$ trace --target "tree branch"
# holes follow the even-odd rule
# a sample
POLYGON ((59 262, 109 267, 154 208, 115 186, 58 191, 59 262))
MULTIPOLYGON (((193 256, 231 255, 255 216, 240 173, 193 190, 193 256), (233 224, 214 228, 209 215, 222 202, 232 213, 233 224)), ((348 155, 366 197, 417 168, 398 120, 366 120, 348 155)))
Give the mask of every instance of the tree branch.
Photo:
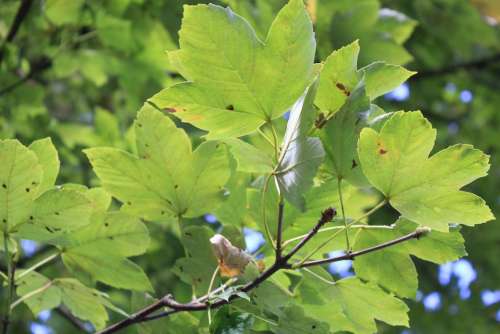
POLYGON ((442 76, 456 72, 460 70, 480 70, 486 68, 491 65, 500 65, 500 52, 484 58, 480 59, 462 63, 454 64, 443 68, 430 70, 425 70, 420 72, 409 81, 417 81, 421 79, 430 78, 438 76, 442 76))
POLYGON ((280 194, 280 200, 278 210, 278 218, 277 229, 276 250, 276 260, 280 260, 282 256, 282 239, 284 211, 284 201, 282 196, 280 194))
POLYGON ((353 260, 357 257, 362 255, 380 250, 412 239, 418 239, 430 231, 430 228, 419 228, 413 232, 401 237, 378 245, 364 249, 354 252, 350 252, 344 255, 336 257, 324 259, 320 260, 308 261, 299 265, 298 268, 302 268, 319 265, 327 264, 340 261, 347 260, 353 260))
POLYGON ((4 41, 0 47, 0 63, 2 62, 4 55, 5 48, 6 44, 12 41, 15 37, 22 23, 26 17, 31 7, 33 0, 23 0, 18 10, 10 28, 6 37, 4 41))
MULTIPOLYGON (((179 303, 169 293, 164 297, 125 319, 95 334, 107 334, 114 333, 131 325, 156 319, 169 316, 176 313, 183 312, 205 311, 209 309, 215 309, 227 304, 240 297, 235 294, 231 295, 227 300, 223 299, 210 303, 208 300, 208 294, 202 297, 187 303, 179 303), (153 313, 165 307, 169 308, 169 310, 156 314, 153 313)), ((298 252, 318 231, 323 225, 332 220, 336 213, 335 209, 329 208, 324 211, 321 218, 318 222, 311 230, 288 254, 275 261, 273 265, 260 274, 257 278, 243 286, 239 291, 247 293, 258 287, 263 282, 280 270, 292 269, 293 265, 288 262, 290 258, 298 252)), ((302 264, 297 268, 302 268, 344 260, 351 260, 358 256, 379 250, 413 239, 417 239, 429 232, 429 228, 418 228, 417 230, 409 234, 393 240, 368 248, 341 256, 322 260, 309 261, 302 264)), ((210 295, 215 294, 212 291, 210 295)))

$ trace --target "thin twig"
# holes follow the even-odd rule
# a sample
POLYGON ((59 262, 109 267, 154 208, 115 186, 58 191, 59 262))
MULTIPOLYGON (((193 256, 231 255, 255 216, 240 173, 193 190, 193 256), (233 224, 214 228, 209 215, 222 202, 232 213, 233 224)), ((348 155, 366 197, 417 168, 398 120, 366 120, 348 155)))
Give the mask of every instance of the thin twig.
POLYGON ((0 63, 2 62, 4 55, 5 48, 6 44, 12 42, 16 35, 22 23, 28 14, 32 4, 34 0, 23 0, 20 5, 15 17, 11 25, 7 35, 5 39, 0 47, 0 63))
MULTIPOLYGON (((242 298, 235 294, 231 295, 228 299, 222 299, 212 303, 206 301, 194 300, 188 303, 178 303, 169 293, 164 297, 125 319, 95 334, 107 334, 114 333, 133 324, 148 321, 173 314, 186 311, 204 311, 210 309, 215 309, 230 303, 235 299, 242 298), (160 314, 150 315, 165 307, 170 309, 160 314)), ((273 265, 260 274, 257 278, 243 286, 237 291, 247 293, 258 287, 261 283, 265 281, 278 271, 285 269, 291 269, 294 267, 287 261, 299 250, 317 233, 319 229, 324 223, 333 219, 335 210, 330 208, 324 211, 320 220, 306 236, 287 255, 282 257, 280 261, 275 261, 273 265)), ((353 259, 358 256, 372 252, 409 240, 421 237, 431 230, 427 228, 419 228, 416 231, 397 239, 339 257, 307 262, 303 264, 300 268, 302 268, 349 259, 353 259)))
POLYGON ((54 310, 58 313, 58 314, 69 322, 75 327, 81 331, 86 333, 90 332, 89 328, 85 325, 85 323, 74 316, 66 307, 62 306, 59 307, 54 310))
POLYGON ((57 252, 53 254, 37 263, 29 268, 25 270, 14 279, 18 280, 27 275, 33 271, 48 263, 59 256, 60 253, 57 252))
POLYGON ((336 257, 319 260, 309 261, 301 264, 296 268, 304 268, 312 266, 327 264, 340 261, 347 260, 352 260, 357 257, 362 255, 386 248, 412 239, 417 239, 431 231, 429 228, 419 228, 413 232, 399 238, 371 247, 354 252, 347 253, 347 254, 336 257))

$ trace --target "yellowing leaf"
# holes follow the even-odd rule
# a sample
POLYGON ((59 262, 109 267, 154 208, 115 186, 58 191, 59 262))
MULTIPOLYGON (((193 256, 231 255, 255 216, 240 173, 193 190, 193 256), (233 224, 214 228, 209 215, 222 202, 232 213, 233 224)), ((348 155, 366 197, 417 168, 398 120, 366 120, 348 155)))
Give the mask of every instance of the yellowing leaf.
POLYGON ((232 277, 239 276, 245 269, 248 263, 252 260, 251 256, 247 254, 241 249, 232 245, 230 241, 220 234, 216 234, 210 239, 215 255, 218 260, 221 276, 226 277, 232 277))

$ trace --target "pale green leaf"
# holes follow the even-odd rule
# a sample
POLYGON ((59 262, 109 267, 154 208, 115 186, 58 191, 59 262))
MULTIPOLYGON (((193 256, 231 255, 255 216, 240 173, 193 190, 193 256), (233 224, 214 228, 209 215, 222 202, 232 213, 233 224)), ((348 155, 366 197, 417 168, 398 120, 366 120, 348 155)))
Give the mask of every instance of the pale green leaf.
POLYGON ((173 271, 177 275, 185 282, 193 286, 197 294, 204 295, 208 290, 210 280, 218 264, 211 245, 209 239, 213 236, 213 232, 208 227, 194 226, 188 226, 182 230, 182 242, 186 251, 187 256, 177 260, 173 271))
POLYGON ((88 320, 94 325, 96 329, 103 329, 108 319, 108 315, 105 308, 102 303, 98 292, 85 286, 75 279, 65 278, 56 280, 56 286, 61 290, 62 296, 62 302, 66 305, 73 315, 83 320, 88 320))
POLYGON ((223 188, 230 176, 229 159, 226 147, 214 142, 205 142, 191 153, 191 143, 183 130, 177 128, 172 121, 149 105, 145 105, 139 113, 135 125, 138 157, 123 151, 111 148, 93 148, 85 151, 105 189, 124 204, 123 210, 150 220, 163 220, 173 216, 196 217, 213 210, 223 201, 223 188))
POLYGON ((41 194, 49 189, 54 186, 59 170, 60 164, 58 155, 57 151, 49 137, 44 139, 36 140, 30 144, 29 149, 33 151, 37 156, 38 160, 42 167, 43 173, 42 179, 40 184, 37 190, 37 194, 41 194))
POLYGON ((186 6, 179 36, 180 50, 170 53, 170 60, 189 82, 172 86, 154 96, 151 100, 161 108, 174 111, 174 115, 202 129, 209 131, 209 138, 224 138, 241 136, 252 132, 265 123, 280 116, 287 111, 300 96, 312 80, 315 43, 311 22, 301 0, 292 0, 280 11, 271 26, 265 42, 261 42, 248 22, 228 9, 213 5, 186 6))
POLYGON ((27 222, 31 213, 32 203, 39 184, 42 179, 42 167, 39 163, 36 154, 24 146, 16 140, 2 140, 0 143, 0 173, 0 220, 3 231, 6 224, 9 230, 19 225, 27 222))
POLYGON ((92 211, 91 201, 85 195, 78 191, 57 188, 45 192, 34 201, 33 212, 30 218, 30 222, 56 231, 61 230, 73 230, 88 224, 92 211))
POLYGON ((79 18, 81 13, 80 9, 84 3, 84 0, 74 0, 70 1, 62 0, 47 0, 45 4, 45 14, 49 20, 56 24, 56 25, 60 25, 77 22, 79 18))
POLYGON ((402 67, 397 65, 391 65, 384 62, 375 62, 361 69, 360 71, 364 72, 366 84, 367 95, 373 100, 378 97, 391 91, 399 86, 416 73, 416 72, 409 71, 402 67))
MULTIPOLYGON (((22 297, 37 290, 41 291, 31 296, 23 301, 29 308, 36 317, 41 311, 53 309, 61 304, 61 290, 56 286, 46 277, 36 272, 30 272, 30 273, 15 281, 17 286, 16 292, 18 296, 22 297)), ((19 270, 15 273, 19 275, 23 273, 23 270, 19 270)))
POLYGON ((320 75, 318 91, 316 96, 315 103, 321 110, 333 114, 337 112, 357 85, 359 80, 359 75, 357 69, 357 62, 359 51, 359 43, 356 41, 333 52, 325 61, 320 75))
POLYGON ((397 112, 385 123, 380 132, 367 128, 362 131, 359 142, 358 151, 363 170, 371 184, 383 193, 394 207, 407 218, 419 224, 447 232, 449 224, 473 225, 486 222, 494 218, 489 208, 480 197, 459 189, 478 178, 486 175, 489 168, 488 156, 468 145, 454 145, 428 158, 435 141, 435 131, 420 112, 397 112))
POLYGON ((261 174, 267 174, 273 171, 273 162, 271 157, 261 150, 250 144, 239 139, 227 139, 223 141, 229 146, 229 148, 231 153, 236 160, 238 165, 237 170, 243 172, 261 174))
MULTIPOLYGON (((391 247, 361 256, 354 261, 354 268, 358 277, 362 279, 376 283, 388 290, 393 292, 400 297, 415 298, 418 285, 417 271, 408 253, 402 251, 397 247, 391 247)), ((358 250, 368 248, 382 243, 391 240, 394 233, 383 233, 384 231, 365 229, 360 231, 356 240, 354 250, 358 250)))

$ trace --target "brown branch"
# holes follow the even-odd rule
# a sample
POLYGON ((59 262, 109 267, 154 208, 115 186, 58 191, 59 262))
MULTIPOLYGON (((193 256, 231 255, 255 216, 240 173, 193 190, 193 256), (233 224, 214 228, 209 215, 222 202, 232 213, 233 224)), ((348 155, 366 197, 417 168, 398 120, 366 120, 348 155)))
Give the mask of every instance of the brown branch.
POLYGON ((58 314, 69 322, 75 327, 79 329, 79 330, 83 332, 88 333, 90 332, 88 328, 86 327, 84 322, 75 317, 68 309, 63 306, 61 306, 55 309, 55 310, 58 314))
POLYGON ((353 252, 349 252, 346 254, 341 256, 330 258, 320 260, 308 261, 298 266, 298 268, 302 268, 307 267, 332 263, 345 260, 353 260, 357 257, 362 255, 380 250, 412 239, 418 239, 430 231, 430 229, 426 228, 419 228, 413 232, 399 238, 386 242, 380 244, 372 247, 353 252))
MULTIPOLYGON (((240 297, 235 294, 230 296, 227 300, 223 299, 214 302, 210 302, 207 295, 188 303, 180 303, 173 299, 172 295, 168 294, 164 297, 125 319, 95 334, 107 334, 114 333, 133 324, 149 321, 160 318, 169 316, 176 313, 188 311, 204 311, 210 309, 215 309, 227 304, 240 297), (170 309, 161 313, 155 314, 153 313, 165 307, 170 309)), ((243 286, 239 291, 242 292, 249 292, 256 288, 279 270, 287 269, 291 269, 292 265, 287 261, 296 253, 312 238, 325 223, 331 221, 335 215, 336 211, 330 207, 322 213, 322 217, 306 236, 286 255, 275 261, 273 265, 263 272, 254 280, 243 286)), ((417 239, 429 232, 429 228, 420 228, 415 231, 402 237, 375 246, 334 258, 305 262, 299 267, 306 267, 339 261, 349 259, 351 260, 358 256, 379 250, 413 239, 417 239)))
POLYGON ((284 202, 283 198, 280 198, 280 200, 278 208, 278 219, 277 228, 276 249, 276 260, 280 260, 282 256, 282 236, 283 228, 284 208, 284 202))
POLYGON ((432 78, 438 76, 442 76, 456 72, 460 70, 481 70, 486 68, 492 65, 500 65, 500 53, 498 53, 484 58, 467 62, 454 64, 443 68, 429 70, 425 70, 421 71, 416 75, 409 80, 412 81, 416 81, 427 78, 432 78))
POLYGON ((26 17, 31 7, 33 0, 23 0, 18 10, 10 28, 6 37, 4 41, 0 47, 0 63, 2 62, 4 55, 5 48, 6 44, 12 42, 16 35, 22 23, 26 17))

